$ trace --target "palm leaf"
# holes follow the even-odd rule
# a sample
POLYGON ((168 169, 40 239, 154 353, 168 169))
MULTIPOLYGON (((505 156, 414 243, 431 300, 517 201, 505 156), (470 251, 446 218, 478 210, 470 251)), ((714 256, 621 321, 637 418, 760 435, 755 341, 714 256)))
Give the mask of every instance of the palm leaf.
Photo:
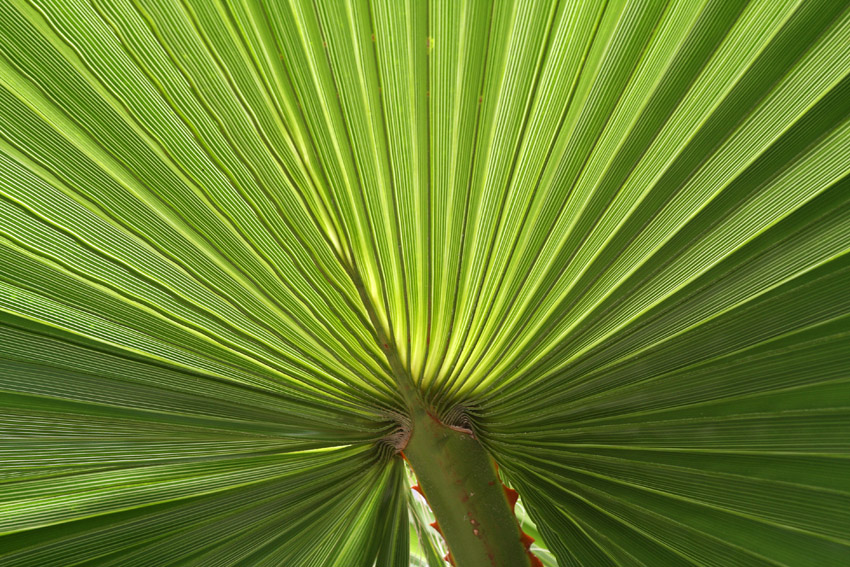
POLYGON ((406 412, 399 367, 437 413, 470 425, 522 497, 520 518, 545 563, 562 565, 838 566, 850 559, 850 68, 850 6, 838 1, 451 2, 206 0, 14 0, 0 5, 0 563, 4 565, 438 565, 442 544, 391 445, 406 412))

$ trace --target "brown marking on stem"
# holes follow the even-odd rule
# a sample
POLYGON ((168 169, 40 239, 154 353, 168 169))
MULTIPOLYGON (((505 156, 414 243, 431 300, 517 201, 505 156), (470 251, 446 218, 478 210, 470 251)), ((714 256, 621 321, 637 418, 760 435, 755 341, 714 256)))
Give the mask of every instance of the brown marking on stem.
POLYGON ((474 432, 470 429, 458 426, 457 426, 448 425, 446 426, 455 431, 466 434, 470 436, 474 439, 475 439, 475 437, 474 432))
POLYGON ((515 505, 517 501, 519 496, 517 491, 504 485, 503 486, 504 490, 510 506, 512 510, 515 510, 515 505))

